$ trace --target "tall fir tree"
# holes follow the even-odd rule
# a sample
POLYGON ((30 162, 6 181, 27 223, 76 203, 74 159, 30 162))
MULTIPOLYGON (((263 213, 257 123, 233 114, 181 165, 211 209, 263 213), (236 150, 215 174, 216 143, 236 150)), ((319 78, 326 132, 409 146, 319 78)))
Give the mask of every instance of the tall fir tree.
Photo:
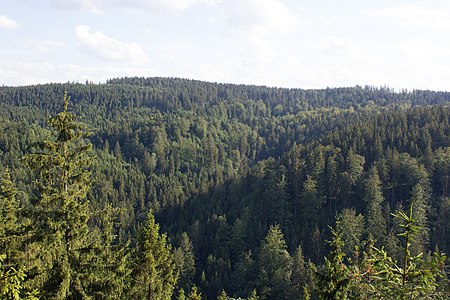
POLYGON ((178 275, 173 256, 171 246, 167 241, 166 234, 159 235, 159 224, 156 223, 152 211, 147 214, 146 221, 139 234, 137 246, 137 254, 136 263, 133 275, 134 279, 132 293, 132 297, 136 299, 160 300, 171 299, 178 279, 178 275))
POLYGON ((339 217, 336 219, 336 229, 331 228, 332 239, 328 242, 331 248, 330 255, 326 257, 323 265, 317 274, 317 292, 319 299, 328 300, 341 300, 348 299, 349 297, 352 281, 351 277, 352 273, 349 267, 345 262, 345 254, 343 250, 344 244, 342 237, 343 235, 339 217))
POLYGON ((259 254, 259 270, 258 283, 261 299, 288 299, 292 264, 292 260, 288 252, 284 237, 279 225, 271 226, 265 238, 262 242, 259 254))
POLYGON ((25 283, 27 275, 26 270, 27 261, 24 246, 28 236, 24 230, 27 223, 24 219, 20 218, 20 210, 19 203, 16 198, 17 190, 11 180, 10 173, 7 168, 1 175, 0 180, 0 272, 0 299, 36 299, 37 291, 35 290, 30 291, 26 287, 25 283))
POLYGON ((382 208, 382 204, 384 200, 381 188, 381 182, 378 173, 377 168, 373 165, 371 169, 370 169, 368 178, 366 182, 366 188, 364 200, 367 206, 367 232, 375 241, 376 245, 378 245, 382 242, 382 238, 386 236, 386 220, 383 215, 382 208))
POLYGON ((420 232, 420 228, 417 221, 413 215, 413 208, 411 207, 408 215, 402 212, 392 215, 399 220, 401 231, 398 235, 402 240, 402 259, 398 261, 394 259, 386 252, 384 248, 379 249, 375 248, 371 249, 368 257, 365 263, 366 267, 365 278, 361 281, 362 289, 366 291, 368 299, 399 299, 403 300, 412 299, 448 299, 448 294, 440 288, 438 288, 442 278, 446 277, 444 269, 446 256, 435 251, 429 258, 424 258, 422 252, 416 255, 411 252, 412 244, 420 232))
MULTIPOLYGON (((52 299, 67 299, 116 298, 121 295, 121 289, 117 289, 113 295, 105 296, 104 290, 116 285, 121 279, 114 283, 105 279, 105 270, 116 270, 120 268, 116 262, 105 264, 100 263, 105 257, 107 249, 110 245, 108 239, 101 239, 101 234, 97 234, 88 224, 94 219, 94 214, 89 208, 89 203, 86 197, 91 184, 90 173, 89 169, 92 159, 90 154, 91 144, 86 138, 86 131, 83 125, 76 120, 76 116, 67 110, 70 98, 65 92, 63 111, 47 121, 56 136, 54 139, 35 143, 29 146, 30 153, 24 157, 24 161, 34 170, 35 176, 36 198, 31 212, 33 219, 33 242, 27 245, 28 251, 33 256, 34 268, 29 271, 30 286, 39 289, 41 298, 52 299)), ((108 280, 115 277, 109 275, 108 280)))

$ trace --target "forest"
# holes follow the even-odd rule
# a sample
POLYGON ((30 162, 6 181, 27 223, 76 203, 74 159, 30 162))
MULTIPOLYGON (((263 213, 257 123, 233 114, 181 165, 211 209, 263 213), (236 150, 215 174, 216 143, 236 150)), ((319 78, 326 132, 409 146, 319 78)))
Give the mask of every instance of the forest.
POLYGON ((112 79, 100 84, 89 82, 10 87, 0 86, 0 284, 0 299, 380 299, 450 299, 450 287, 447 255, 450 250, 450 92, 394 90, 387 87, 360 86, 311 90, 215 83, 184 79, 127 77, 112 79))

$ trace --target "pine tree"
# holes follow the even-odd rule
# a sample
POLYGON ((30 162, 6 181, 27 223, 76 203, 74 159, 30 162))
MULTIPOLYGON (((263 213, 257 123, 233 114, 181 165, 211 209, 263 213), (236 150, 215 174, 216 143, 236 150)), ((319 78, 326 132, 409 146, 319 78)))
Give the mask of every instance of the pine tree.
POLYGON ((195 274, 195 260, 193 250, 193 246, 187 234, 188 233, 183 232, 181 236, 180 247, 176 248, 174 252, 174 260, 179 274, 178 287, 183 288, 190 289, 192 285, 195 274))
POLYGON ((367 233, 372 236, 372 237, 377 245, 381 242, 382 238, 386 236, 386 220, 383 216, 382 209, 382 204, 384 200, 381 189, 381 182, 376 167, 372 166, 369 173, 369 176, 366 183, 366 191, 365 195, 364 200, 367 204, 367 233))
POLYGON ((351 278, 352 273, 349 267, 344 260, 345 254, 343 251, 344 243, 342 239, 342 230, 339 217, 336 221, 336 229, 331 228, 332 239, 328 242, 331 248, 330 257, 326 257, 323 265, 317 274, 318 280, 317 292, 319 299, 330 300, 341 300, 348 299, 352 281, 351 278))
POLYGON ((249 295, 248 300, 257 300, 258 298, 257 294, 256 289, 253 289, 251 294, 249 295))
POLYGON ((76 116, 67 111, 70 97, 64 94, 64 108, 62 112, 49 119, 48 123, 54 130, 57 136, 54 140, 38 142, 30 146, 30 152, 24 159, 36 174, 37 199, 34 209, 34 224, 37 239, 41 248, 38 258, 44 266, 44 270, 37 270, 38 275, 35 279, 35 285, 42 290, 44 298, 67 299, 86 296, 82 282, 84 276, 79 268, 89 243, 89 232, 87 224, 89 217, 88 203, 85 198, 90 185, 89 170, 90 158, 88 154, 91 146, 85 139, 85 132, 82 125, 76 121, 76 116))
POLYGON ((259 255, 259 269, 258 284, 262 299, 269 299, 276 296, 280 299, 289 299, 289 292, 288 288, 290 283, 291 267, 292 260, 288 252, 284 237, 279 225, 274 226, 271 226, 265 238, 262 242, 259 255))
POLYGON ((364 218, 361 214, 357 214, 354 209, 344 209, 339 215, 339 219, 342 232, 342 239, 344 243, 343 250, 347 257, 357 260, 358 258, 362 243, 362 238, 364 231, 365 225, 364 218))
MULTIPOLYGON (((99 298, 115 298, 120 297, 122 290, 119 286, 123 278, 121 274, 116 277, 119 266, 123 261, 114 259, 107 262, 108 251, 111 246, 111 236, 102 239, 102 234, 95 231, 87 225, 94 220, 94 216, 90 209, 86 196, 91 184, 89 168, 92 160, 90 153, 91 145, 86 138, 86 131, 83 125, 76 121, 76 116, 68 111, 69 98, 65 92, 63 111, 49 119, 48 123, 56 135, 55 139, 34 143, 29 147, 30 153, 24 157, 24 161, 35 171, 36 178, 35 183, 37 196, 32 207, 33 225, 33 242, 27 245, 28 253, 32 256, 33 268, 29 270, 31 287, 39 289, 42 298, 62 299, 99 298), (113 294, 104 293, 109 289, 115 289, 113 294), (115 283, 111 281, 117 279, 115 283)), ((105 235, 113 235, 110 231, 105 235)), ((114 253, 119 255, 121 250, 114 253)))
POLYGON ((402 256, 402 261, 395 261, 382 247, 381 249, 373 248, 372 253, 367 262, 366 280, 362 280, 363 290, 367 290, 369 299, 399 299, 403 300, 410 299, 446 299, 446 296, 441 293, 438 288, 439 281, 442 276, 442 270, 445 264, 445 256, 438 253, 433 253, 430 260, 424 259, 422 252, 416 255, 412 255, 411 250, 412 243, 420 231, 417 221, 413 216, 413 209, 411 206, 409 216, 402 212, 394 215, 395 218, 399 219, 402 232, 398 234, 403 241, 402 256))
POLYGON ((428 202, 427 195, 425 190, 421 184, 417 184, 413 187, 412 194, 411 205, 413 208, 413 213, 415 221, 416 226, 418 227, 418 231, 413 241, 412 240, 411 250, 413 254, 416 254, 425 252, 427 248, 429 239, 429 233, 427 213, 430 209, 428 202))
POLYGON ((223 289, 221 293, 218 297, 217 300, 227 300, 229 299, 225 291, 223 289))
POLYGON ((17 190, 11 180, 8 168, 1 176, 0 187, 0 278, 0 299, 36 299, 37 291, 27 292, 24 283, 27 277, 24 266, 22 246, 26 237, 23 231, 23 227, 19 222, 19 204, 16 198, 17 190))
POLYGON ((21 227, 18 221, 19 208, 19 204, 16 198, 17 189, 14 186, 11 180, 8 168, 4 173, 1 174, 0 183, 0 246, 1 252, 6 255, 8 264, 14 263, 10 261, 15 259, 21 247, 20 234, 21 236, 20 227, 21 227))
POLYGON ((198 292, 198 290, 196 286, 195 285, 192 287, 187 299, 190 300, 202 300, 202 297, 200 292, 198 292))
POLYGON ((291 297, 294 298, 299 296, 303 294, 306 283, 306 271, 305 261, 302 249, 299 245, 292 258, 292 272, 290 280, 291 282, 290 286, 291 290, 291 297))
POLYGON ((159 235, 159 224, 156 223, 152 211, 149 211, 145 224, 140 230, 137 246, 137 258, 134 273, 134 277, 133 298, 138 299, 160 300, 171 299, 178 277, 178 275, 171 250, 171 246, 166 241, 166 234, 159 235))
POLYGON ((0 299, 10 299, 17 300, 21 299, 26 300, 37 300, 37 290, 32 293, 28 292, 23 296, 20 294, 23 294, 24 286, 23 284, 25 280, 26 276, 25 272, 21 269, 17 270, 13 267, 9 267, 5 269, 3 266, 3 262, 7 255, 0 254, 0 299))

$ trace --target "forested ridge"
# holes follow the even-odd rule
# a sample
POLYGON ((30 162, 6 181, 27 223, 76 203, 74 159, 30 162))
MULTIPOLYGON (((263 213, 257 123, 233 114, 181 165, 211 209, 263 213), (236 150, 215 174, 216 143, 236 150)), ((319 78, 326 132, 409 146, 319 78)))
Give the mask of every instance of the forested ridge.
POLYGON ((174 78, 116 78, 104 84, 80 83, 53 84, 19 87, 0 87, 0 160, 1 182, 0 205, 0 297, 7 299, 230 299, 444 299, 450 298, 446 253, 450 253, 450 93, 429 91, 397 91, 384 87, 360 87, 308 90, 212 83, 174 78))

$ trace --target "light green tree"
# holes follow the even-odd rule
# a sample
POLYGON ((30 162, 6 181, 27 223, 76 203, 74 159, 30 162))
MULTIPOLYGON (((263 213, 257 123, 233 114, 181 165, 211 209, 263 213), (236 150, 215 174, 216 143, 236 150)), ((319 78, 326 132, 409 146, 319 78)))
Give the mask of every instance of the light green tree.
POLYGON ((76 116, 68 111, 69 97, 65 93, 63 111, 47 121, 56 136, 54 140, 43 141, 32 144, 29 148, 30 153, 24 157, 25 162, 35 171, 35 184, 38 195, 33 209, 35 243, 29 246, 39 251, 35 260, 37 262, 35 273, 40 274, 34 278, 34 285, 42 291, 45 298, 66 299, 81 297, 87 297, 83 282, 83 277, 88 276, 79 267, 85 257, 83 254, 90 243, 87 223, 90 218, 86 195, 91 183, 88 169, 91 159, 88 155, 91 145, 85 138, 86 132, 81 124, 76 121, 76 116))
POLYGON ((348 299, 352 281, 351 279, 352 273, 349 267, 344 261, 345 255, 344 250, 343 252, 344 243, 342 239, 342 231, 339 216, 336 221, 336 229, 331 228, 332 239, 328 242, 331 248, 329 256, 325 258, 324 264, 322 266, 318 271, 317 276, 317 292, 319 299, 330 300, 341 300, 348 299))
POLYGON ((34 170, 36 192, 37 196, 31 208, 32 222, 32 242, 28 243, 27 249, 30 265, 27 271, 33 275, 27 283, 28 287, 38 289, 42 298, 49 299, 115 299, 121 297, 125 284, 123 278, 127 272, 118 270, 123 268, 125 255, 122 250, 116 249, 112 252, 112 232, 107 229, 111 220, 95 218, 95 213, 90 210, 87 195, 92 182, 89 169, 92 159, 90 153, 91 145, 86 138, 87 131, 83 125, 76 120, 76 116, 67 110, 70 98, 65 92, 63 111, 47 120, 54 135, 53 139, 37 142, 29 146, 29 153, 23 159, 34 170), (88 226, 89 221, 100 225, 96 228, 88 226))
POLYGON ((258 283, 261 299, 269 299, 276 296, 279 299, 285 299, 289 298, 289 292, 290 278, 292 270, 292 260, 288 252, 284 237, 279 225, 271 226, 266 236, 261 245, 259 255, 259 268, 258 283))
POLYGON ((12 299, 16 300, 21 299, 36 299, 37 291, 29 292, 26 291, 24 283, 27 275, 24 270, 21 258, 23 252, 21 248, 24 240, 26 237, 18 220, 20 207, 16 197, 17 190, 11 180, 9 170, 5 170, 1 175, 0 188, 0 277, 0 299, 12 299))
POLYGON ((429 259, 425 259, 423 253, 415 255, 411 255, 411 246, 420 231, 420 226, 417 225, 417 221, 413 215, 413 209, 411 206, 409 215, 399 212, 393 216, 398 219, 400 223, 401 231, 398 235, 402 240, 403 244, 401 261, 395 261, 382 247, 381 249, 373 248, 367 261, 363 280, 361 282, 363 290, 367 291, 367 297, 370 299, 447 299, 448 295, 444 295, 438 288, 439 282, 443 274, 443 269, 445 265, 445 256, 438 253, 433 253, 429 259))
POLYGON ((195 285, 192 287, 187 299, 190 300, 202 300, 202 298, 201 294, 198 290, 196 286, 195 285))
POLYGON ((134 273, 134 285, 132 293, 134 299, 139 299, 160 300, 171 299, 176 284, 178 279, 178 275, 171 250, 171 246, 167 241, 166 234, 159 234, 159 224, 156 223, 152 211, 147 214, 146 221, 139 234, 137 246, 137 258, 134 273))

